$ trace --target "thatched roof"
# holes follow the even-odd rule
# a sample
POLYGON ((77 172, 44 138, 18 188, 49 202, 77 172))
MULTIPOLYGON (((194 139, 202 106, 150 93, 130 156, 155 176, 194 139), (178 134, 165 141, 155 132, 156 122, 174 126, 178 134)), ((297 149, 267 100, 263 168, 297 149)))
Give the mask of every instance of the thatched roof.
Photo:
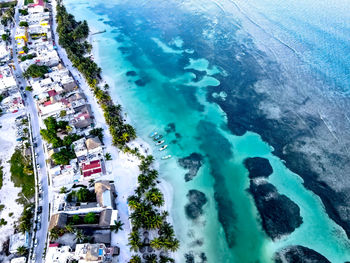
POLYGON ((62 228, 66 225, 67 219, 67 214, 65 213, 57 213, 59 214, 55 214, 51 217, 48 229, 50 230, 56 227, 62 228))
POLYGON ((102 181, 99 181, 95 183, 95 190, 97 202, 98 203, 100 207, 105 207, 110 205, 113 209, 114 207, 114 198, 115 189, 114 185, 109 183, 109 181, 104 181, 106 180, 102 181), (106 190, 110 194, 104 194, 106 190), (104 199, 105 196, 105 199, 107 198, 110 200, 105 200, 104 199))
POLYGON ((92 150, 96 148, 101 146, 102 145, 100 139, 98 137, 95 137, 87 139, 85 143, 86 143, 86 146, 88 150, 92 150))
POLYGON ((111 225, 112 209, 106 209, 104 210, 100 213, 99 224, 100 227, 109 227, 111 225))

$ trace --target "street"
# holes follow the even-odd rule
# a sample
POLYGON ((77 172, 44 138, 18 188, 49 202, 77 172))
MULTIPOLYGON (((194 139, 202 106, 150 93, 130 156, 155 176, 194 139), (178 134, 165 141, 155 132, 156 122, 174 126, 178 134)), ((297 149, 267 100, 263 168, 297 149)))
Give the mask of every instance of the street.
MULTIPOLYGON (((46 243, 49 215, 49 204, 50 200, 49 195, 49 190, 48 177, 46 167, 46 161, 42 139, 40 135, 40 124, 36 107, 31 92, 24 90, 27 85, 27 81, 23 77, 21 70, 18 63, 18 58, 16 48, 16 42, 14 38, 15 37, 16 27, 19 23, 19 14, 18 10, 23 6, 23 0, 19 0, 16 7, 15 14, 15 25, 12 31, 11 37, 13 52, 13 59, 15 67, 15 73, 17 82, 22 89, 21 91, 26 107, 27 113, 29 113, 31 117, 30 119, 32 128, 33 139, 37 146, 33 148, 38 157, 32 156, 36 159, 36 163, 39 164, 38 175, 38 184, 41 184, 43 190, 38 192, 42 195, 42 200, 38 202, 38 206, 42 206, 42 212, 37 214, 40 219, 41 228, 37 230, 34 239, 36 239, 38 243, 34 250, 32 262, 41 263, 46 243)), ((36 224, 37 217, 32 224, 36 224)))

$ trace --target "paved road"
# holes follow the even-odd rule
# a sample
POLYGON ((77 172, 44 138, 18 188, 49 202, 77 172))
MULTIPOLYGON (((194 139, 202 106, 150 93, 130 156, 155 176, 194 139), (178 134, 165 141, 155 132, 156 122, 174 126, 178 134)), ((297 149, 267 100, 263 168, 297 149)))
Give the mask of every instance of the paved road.
MULTIPOLYGON (((40 135, 40 124, 36 107, 34 101, 32 97, 31 92, 23 90, 21 93, 26 95, 25 101, 26 105, 26 111, 30 114, 31 118, 31 122, 32 130, 33 137, 37 145, 34 149, 38 156, 36 159, 36 163, 38 163, 40 167, 38 170, 38 184, 42 184, 42 191, 38 193, 40 193, 42 197, 42 200, 39 200, 39 206, 42 206, 42 213, 40 214, 41 220, 41 228, 37 230, 35 238, 37 238, 38 242, 38 246, 34 248, 35 258, 33 258, 33 262, 38 263, 43 262, 42 257, 46 243, 47 232, 49 216, 49 203, 51 199, 50 194, 49 196, 50 191, 48 183, 48 179, 46 167, 45 156, 42 139, 40 135)), ((27 87, 27 81, 23 78, 21 70, 19 66, 18 61, 16 47, 16 43, 14 39, 15 33, 15 27, 13 28, 12 37, 13 57, 15 68, 15 75, 19 77, 17 77, 17 81, 21 87, 27 87)), ((17 26, 19 23, 19 15, 18 11, 23 5, 23 0, 19 0, 16 8, 15 17, 15 22, 17 26)))

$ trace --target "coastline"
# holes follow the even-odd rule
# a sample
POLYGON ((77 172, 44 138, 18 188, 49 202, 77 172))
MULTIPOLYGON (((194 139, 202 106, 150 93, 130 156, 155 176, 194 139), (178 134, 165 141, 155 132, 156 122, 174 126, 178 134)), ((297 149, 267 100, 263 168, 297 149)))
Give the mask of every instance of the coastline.
MULTIPOLYGON (((112 137, 104 117, 103 111, 87 82, 77 68, 73 67, 72 62, 68 59, 66 51, 58 43, 58 39, 56 17, 56 12, 57 0, 52 0, 53 10, 53 28, 58 54, 64 64, 71 73, 75 80, 77 80, 80 87, 86 96, 87 100, 90 104, 98 127, 103 128, 104 134, 104 144, 106 148, 106 152, 110 153, 112 157, 113 176, 114 180, 117 185, 117 198, 116 202, 119 211, 118 216, 124 224, 124 230, 116 234, 112 232, 111 244, 120 246, 120 253, 119 257, 122 262, 127 261, 131 258, 131 252, 128 243, 128 235, 131 231, 130 227, 129 210, 127 202, 127 198, 132 195, 137 185, 137 180, 139 173, 139 169, 140 159, 136 156, 131 154, 125 153, 112 143, 112 137)), ((171 185, 164 180, 160 179, 159 187, 164 196, 165 204, 161 209, 166 210, 170 213, 171 207, 171 201, 173 190, 171 185)), ((152 148, 144 141, 139 136, 135 139, 128 143, 128 145, 139 149, 141 154, 152 154, 152 148)), ((93 37, 91 34, 91 26, 88 40, 93 46, 91 53, 96 61, 98 61, 99 54, 97 45, 94 45, 93 37)), ((100 84, 107 83, 114 86, 114 82, 102 72, 100 84)), ((111 95, 112 101, 121 105, 121 99, 111 95)), ((126 123, 132 123, 128 115, 123 112, 126 123)), ((154 164, 156 170, 160 167, 156 160, 154 164)), ((171 214, 169 214, 168 220, 173 223, 171 214)), ((99 62, 94 62, 98 65, 99 62)))

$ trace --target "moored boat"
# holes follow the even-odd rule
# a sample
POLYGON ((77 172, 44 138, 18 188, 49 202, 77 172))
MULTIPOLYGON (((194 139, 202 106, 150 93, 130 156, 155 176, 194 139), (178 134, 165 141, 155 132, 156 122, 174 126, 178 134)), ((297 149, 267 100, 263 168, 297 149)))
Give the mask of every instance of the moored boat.
POLYGON ((164 156, 160 159, 164 160, 168 159, 172 157, 171 155, 167 155, 165 156, 164 156))
POLYGON ((162 146, 160 149, 159 147, 159 151, 161 151, 165 150, 168 146, 169 145, 166 145, 162 146))
POLYGON ((153 140, 155 141, 159 140, 164 136, 160 134, 155 136, 154 136, 153 140))
POLYGON ((160 140, 156 142, 156 144, 157 146, 162 144, 166 141, 164 140, 160 140))
POLYGON ((158 133, 156 131, 154 132, 153 132, 148 136, 152 138, 153 137, 157 135, 158 133))

